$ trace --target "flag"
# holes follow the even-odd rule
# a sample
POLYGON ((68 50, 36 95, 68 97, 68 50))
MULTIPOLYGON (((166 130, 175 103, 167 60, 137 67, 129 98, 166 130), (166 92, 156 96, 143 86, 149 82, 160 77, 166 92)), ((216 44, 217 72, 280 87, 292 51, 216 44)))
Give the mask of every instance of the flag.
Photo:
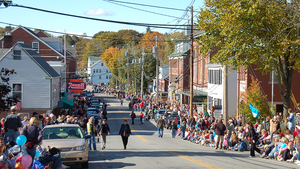
POLYGON ((260 116, 260 115, 258 111, 258 109, 256 109, 250 102, 249 104, 253 117, 256 118, 260 116))
POLYGON ((19 100, 16 105, 17 109, 20 110, 21 110, 21 101, 19 100))

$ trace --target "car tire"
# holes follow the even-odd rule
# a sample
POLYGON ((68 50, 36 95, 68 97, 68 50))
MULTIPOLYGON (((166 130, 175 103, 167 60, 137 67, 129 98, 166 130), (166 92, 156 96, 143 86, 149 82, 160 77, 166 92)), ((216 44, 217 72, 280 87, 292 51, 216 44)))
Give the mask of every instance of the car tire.
POLYGON ((82 164, 82 168, 88 168, 88 160, 87 162, 83 162, 82 164))

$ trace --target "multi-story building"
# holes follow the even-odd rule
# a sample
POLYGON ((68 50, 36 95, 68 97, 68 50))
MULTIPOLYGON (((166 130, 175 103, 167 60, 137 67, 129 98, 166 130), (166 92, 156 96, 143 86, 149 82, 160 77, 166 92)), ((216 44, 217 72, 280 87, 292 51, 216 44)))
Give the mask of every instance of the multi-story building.
POLYGON ((88 63, 87 74, 90 74, 89 79, 92 83, 93 84, 108 84, 110 80, 112 73, 109 72, 109 68, 103 62, 101 57, 89 56, 88 59, 88 63))
POLYGON ((75 56, 70 53, 72 52, 67 51, 65 52, 63 48, 63 42, 61 38, 50 37, 43 31, 34 32, 26 27, 19 26, 12 30, 10 26, 5 27, 5 35, 0 38, 0 49, 11 48, 14 44, 18 43, 22 44, 26 44, 30 46, 43 58, 47 61, 57 61, 61 62, 65 65, 64 67, 64 71, 60 72, 61 78, 61 91, 64 92, 66 91, 66 84, 72 75, 76 73, 77 60, 75 56), (65 60, 64 53, 66 53, 66 58, 65 60), (64 63, 65 61, 66 59, 66 63, 64 63))

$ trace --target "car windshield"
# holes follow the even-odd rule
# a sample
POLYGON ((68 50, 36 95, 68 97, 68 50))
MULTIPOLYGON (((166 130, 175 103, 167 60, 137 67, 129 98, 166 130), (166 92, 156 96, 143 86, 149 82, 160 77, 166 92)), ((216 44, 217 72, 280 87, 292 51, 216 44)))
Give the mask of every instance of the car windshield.
POLYGON ((43 139, 82 139, 83 137, 83 135, 81 129, 78 127, 50 127, 48 128, 44 128, 43 133, 43 139))
POLYGON ((95 111, 87 111, 87 114, 97 114, 97 112, 95 111))
POLYGON ((166 112, 164 111, 158 111, 159 114, 164 114, 166 112))

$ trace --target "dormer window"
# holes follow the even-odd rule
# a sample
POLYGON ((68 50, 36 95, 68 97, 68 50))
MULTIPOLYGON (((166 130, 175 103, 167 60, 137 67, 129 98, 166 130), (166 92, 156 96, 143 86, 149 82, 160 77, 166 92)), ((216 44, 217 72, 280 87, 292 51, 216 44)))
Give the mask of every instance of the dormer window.
POLYGON ((39 52, 39 42, 32 42, 32 47, 38 54, 39 52))

